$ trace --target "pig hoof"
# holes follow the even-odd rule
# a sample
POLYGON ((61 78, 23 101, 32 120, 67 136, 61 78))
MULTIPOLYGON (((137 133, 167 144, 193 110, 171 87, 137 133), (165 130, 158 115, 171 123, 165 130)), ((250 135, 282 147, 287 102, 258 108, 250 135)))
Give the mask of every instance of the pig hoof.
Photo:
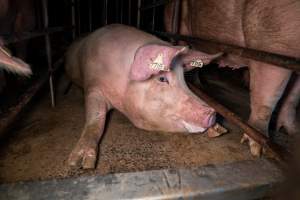
POLYGON ((77 144, 77 145, 75 148, 71 153, 68 159, 68 165, 72 168, 77 168, 90 169, 95 168, 96 161, 97 157, 97 148, 95 148, 88 146, 80 144, 77 144))
POLYGON ((217 123, 212 127, 210 127, 207 131, 207 133, 208 137, 212 138, 221 136, 222 135, 228 132, 228 130, 219 124, 217 123))
POLYGON ((248 142, 250 149, 250 151, 253 156, 260 157, 262 155, 263 151, 263 149, 261 145, 256 142, 251 138, 248 135, 244 134, 241 140, 241 144, 242 143, 248 142))

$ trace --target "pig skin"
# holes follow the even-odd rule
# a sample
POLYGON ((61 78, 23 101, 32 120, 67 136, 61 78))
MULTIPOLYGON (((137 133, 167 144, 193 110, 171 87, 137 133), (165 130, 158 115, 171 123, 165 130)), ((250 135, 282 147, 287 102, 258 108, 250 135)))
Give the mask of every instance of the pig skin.
POLYGON ((117 109, 127 116, 136 127, 148 130, 155 130, 173 132, 203 132, 215 123, 215 111, 191 92, 185 84, 183 71, 185 65, 187 71, 193 68, 189 65, 195 60, 201 60, 205 65, 222 54, 211 55, 177 46, 172 46, 156 37, 128 26, 114 24, 99 29, 71 45, 66 57, 66 72, 73 82, 83 88, 85 97, 85 125, 80 138, 76 146, 69 156, 68 163, 71 167, 94 168, 97 159, 98 143, 103 133, 106 113, 113 108, 117 109), (162 72, 149 68, 152 62, 156 62, 165 68, 162 72))
MULTIPOLYGON (((184 35, 189 35, 230 44, 284 55, 299 58, 300 54, 300 1, 286 0, 277 0, 279 1, 266 0, 262 1, 258 0, 230 0, 226 1, 220 0, 183 0, 182 3, 179 32, 184 35)), ((287 84, 292 74, 290 70, 283 69, 278 66, 268 64, 234 55, 230 55, 221 61, 222 65, 229 63, 229 67, 248 66, 250 71, 250 84, 251 112, 248 122, 256 128, 268 135, 269 122, 272 114, 278 102, 283 95, 287 84)), ((283 103, 278 116, 277 127, 284 127, 290 134, 295 133, 299 133, 299 122, 296 121, 296 108, 299 101, 300 92, 298 79, 290 91, 283 103)), ((171 31, 171 20, 173 4, 169 4, 165 10, 165 23, 167 31, 171 31)), ((262 151, 261 147, 256 143, 250 139, 249 143, 253 155, 260 155, 262 151)), ((205 51, 203 47, 195 45, 194 47, 205 51)), ((244 135, 242 141, 248 140, 249 138, 244 135)), ((214 51, 210 49, 206 49, 208 53, 214 51)))

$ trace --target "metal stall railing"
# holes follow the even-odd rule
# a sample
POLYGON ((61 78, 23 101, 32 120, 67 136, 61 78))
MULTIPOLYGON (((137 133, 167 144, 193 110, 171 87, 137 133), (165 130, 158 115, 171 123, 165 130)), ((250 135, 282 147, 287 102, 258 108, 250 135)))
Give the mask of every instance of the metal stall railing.
MULTIPOLYGON (((152 23, 153 25, 151 30, 146 30, 159 36, 169 38, 174 45, 179 41, 185 41, 189 43, 200 43, 207 46, 212 48, 217 47, 219 51, 223 51, 224 53, 233 54, 247 58, 255 59, 260 61, 277 65, 295 71, 300 72, 300 59, 257 50, 236 46, 229 44, 224 44, 219 42, 206 40, 203 39, 179 34, 178 29, 180 20, 180 16, 181 0, 159 0, 152 2, 152 4, 143 5, 142 0, 138 0, 137 23, 137 27, 140 28, 141 26, 141 12, 146 10, 153 9, 153 14, 155 15, 155 8, 165 5, 171 2, 173 2, 172 30, 172 33, 157 31, 156 32, 154 27, 155 21, 155 16, 151 17, 153 21, 152 23)), ((230 122, 238 126, 250 137, 265 148, 270 150, 277 155, 279 159, 285 160, 290 157, 288 152, 283 148, 277 144, 273 143, 263 134, 244 121, 239 117, 228 109, 191 84, 189 84, 190 88, 201 98, 207 100, 207 103, 215 109, 219 113, 230 122)))
POLYGON ((4 44, 9 44, 14 43, 21 42, 25 40, 31 40, 40 37, 45 37, 45 47, 47 63, 48 68, 47 73, 42 74, 24 93, 24 94, 20 96, 17 104, 9 109, 9 113, 6 113, 5 117, 1 118, 0 123, 0 137, 2 137, 10 126, 17 118, 18 115, 30 101, 35 95, 48 81, 49 83, 51 102, 52 107, 55 107, 55 93, 54 89, 53 80, 54 73, 59 67, 63 62, 64 58, 63 56, 54 62, 53 63, 52 57, 52 53, 50 36, 53 34, 58 33, 69 31, 72 31, 72 37, 74 40, 76 35, 75 31, 76 29, 75 14, 75 0, 70 0, 71 12, 71 27, 49 27, 48 8, 48 0, 41 0, 43 17, 43 30, 39 30, 31 32, 27 32, 19 33, 18 36, 14 35, 5 38, 4 44))

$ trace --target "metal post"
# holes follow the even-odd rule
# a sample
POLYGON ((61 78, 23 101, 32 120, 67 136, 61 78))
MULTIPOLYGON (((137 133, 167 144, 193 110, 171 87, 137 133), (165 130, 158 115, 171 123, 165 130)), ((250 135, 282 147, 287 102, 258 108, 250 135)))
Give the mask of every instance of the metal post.
POLYGON ((120 20, 121 25, 123 22, 123 0, 121 0, 119 6, 120 20))
POLYGON ((76 26, 75 11, 75 0, 71 0, 71 16, 72 14, 71 18, 72 17, 71 21, 73 30, 72 31, 72 39, 74 40, 76 37, 76 26))
MULTIPOLYGON (((48 31, 45 35, 45 41, 47 58, 47 62, 49 74, 49 83, 50 87, 51 103, 52 107, 55 107, 55 97, 53 83, 53 77, 52 70, 53 72, 52 65, 52 56, 50 39, 48 31)), ((47 29, 49 24, 48 17, 48 7, 47 9, 48 0, 42 0, 43 11, 44 29, 47 29)))
MULTIPOLYGON (((172 24, 172 32, 173 34, 177 34, 178 32, 178 27, 180 14, 181 0, 175 0, 175 1, 173 9, 172 24)), ((177 43, 177 40, 172 40, 172 43, 175 44, 177 43)))
POLYGON ((108 23, 108 11, 107 13, 108 7, 108 1, 106 0, 104 2, 104 16, 105 20, 104 18, 104 24, 107 25, 108 23))
POLYGON ((142 0, 138 0, 138 4, 137 19, 137 28, 140 28, 141 23, 140 25, 141 20, 140 22, 141 12, 141 6, 142 0))
MULTIPOLYGON (((156 30, 155 29, 155 19, 156 11, 156 7, 154 7, 152 13, 152 31, 156 30)), ((152 4, 154 4, 156 0, 151 1, 154 3, 152 4)))
POLYGON ((77 0, 77 5, 76 3, 77 7, 77 22, 78 32, 78 36, 80 36, 81 32, 81 22, 80 7, 80 0, 77 0))
POLYGON ((89 8, 88 10, 89 14, 88 12, 89 16, 89 31, 92 32, 92 0, 89 0, 88 3, 89 8))
POLYGON ((132 4, 131 0, 128 0, 128 25, 131 25, 131 5, 132 7, 131 2, 132 4))

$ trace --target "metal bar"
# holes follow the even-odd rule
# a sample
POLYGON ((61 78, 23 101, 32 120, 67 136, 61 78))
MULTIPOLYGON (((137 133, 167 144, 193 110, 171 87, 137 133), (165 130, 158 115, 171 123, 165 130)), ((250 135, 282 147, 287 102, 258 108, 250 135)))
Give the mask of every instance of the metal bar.
POLYGON ((104 16, 105 20, 104 18, 104 24, 107 25, 108 23, 108 0, 105 0, 104 3, 104 16))
MULTIPOLYGON (((45 41, 47 58, 48 70, 50 74, 49 79, 50 93, 51 99, 51 103, 52 107, 55 107, 55 96, 53 83, 52 68, 52 55, 50 38, 49 34, 46 34, 45 37, 45 41)), ((48 0, 42 0, 43 11, 44 27, 46 29, 47 29, 49 24, 48 17, 48 0)))
POLYGON ((77 28, 78 36, 82 35, 81 34, 81 20, 80 5, 80 0, 76 0, 77 2, 76 6, 77 4, 77 27, 78 29, 77 28))
POLYGON ((214 108, 217 112, 227 119, 230 122, 238 126, 250 137, 258 143, 264 147, 268 147, 271 151, 277 155, 279 159, 284 160, 290 159, 289 158, 289 153, 287 152, 281 147, 273 143, 263 134, 258 131, 254 128, 249 125, 245 122, 238 116, 209 96, 200 90, 200 89, 189 83, 188 85, 193 92, 209 105, 214 108))
POLYGON ((89 9, 88 9, 89 23, 89 32, 92 32, 92 0, 89 0, 88 3, 89 9))
MULTIPOLYGON (((38 80, 33 83, 21 96, 18 101, 17 105, 14 106, 9 109, 10 113, 5 113, 3 117, 1 117, 0 124, 0 139, 4 137, 8 132, 9 128, 13 126, 11 125, 15 122, 19 115, 28 104, 38 91, 40 91, 42 87, 46 84, 48 79, 49 79, 49 72, 47 72, 42 74, 38 80)), ((59 59, 53 64, 53 73, 62 65, 64 60, 64 56, 59 59)))
POLYGON ((223 44, 219 42, 206 40, 194 37, 175 34, 163 32, 152 32, 162 37, 175 38, 173 39, 179 40, 200 44, 199 46, 201 46, 206 49, 212 49, 216 51, 220 51, 231 54, 240 56, 251 59, 257 60, 268 63, 272 64, 292 70, 300 72, 300 58, 295 58, 277 54, 246 48, 228 44, 223 44))
POLYGON ((123 1, 124 0, 120 1, 119 7, 120 19, 120 23, 123 24, 123 1))
POLYGON ((5 45, 8 44, 14 43, 26 40, 33 39, 38 37, 45 36, 47 33, 48 35, 56 33, 61 32, 72 30, 75 28, 73 27, 52 27, 44 30, 31 32, 24 32, 18 35, 19 36, 11 35, 8 37, 5 35, 0 35, 4 40, 3 41, 5 45))
POLYGON ((131 11, 132 5, 132 1, 130 0, 128 0, 128 25, 131 25, 131 15, 132 15, 131 11))
MULTIPOLYGON (((155 29, 155 18, 156 12, 156 8, 154 7, 152 11, 152 31, 156 30, 155 29)), ((152 3, 155 3, 156 0, 153 0, 152 3)))
POLYGON ((145 5, 147 6, 140 7, 140 11, 141 9, 142 11, 154 8, 160 6, 170 3, 170 2, 174 0, 158 0, 160 1, 156 1, 156 3, 149 5, 145 5))
MULTIPOLYGON (((172 33, 174 34, 178 34, 178 28, 180 15, 181 1, 182 0, 175 0, 174 6, 173 8, 172 25, 172 33)), ((171 42, 175 45, 177 44, 177 40, 172 39, 173 41, 171 42)))
POLYGON ((141 6, 142 0, 138 0, 138 4, 137 17, 137 28, 140 28, 141 22, 141 6))
POLYGON ((56 179, 52 180, 4 184, 0 185, 0 198, 8 200, 21 199, 51 199, 63 200, 84 199, 103 199, 107 200, 114 199, 137 199, 141 200, 156 199, 166 199, 170 200, 177 199, 204 199, 208 200, 227 199, 234 200, 263 199, 272 192, 286 179, 281 169, 274 164, 271 160, 261 159, 256 160, 242 161, 218 165, 208 165, 190 169, 167 169, 137 172, 127 173, 119 173, 102 176, 97 175, 89 176, 74 177, 66 179, 56 179))
POLYGON ((72 16, 71 20, 71 24, 73 28, 72 33, 72 39, 74 40, 76 37, 76 24, 75 9, 75 0, 71 0, 72 5, 71 8, 71 16, 72 14, 71 18, 72 16))

